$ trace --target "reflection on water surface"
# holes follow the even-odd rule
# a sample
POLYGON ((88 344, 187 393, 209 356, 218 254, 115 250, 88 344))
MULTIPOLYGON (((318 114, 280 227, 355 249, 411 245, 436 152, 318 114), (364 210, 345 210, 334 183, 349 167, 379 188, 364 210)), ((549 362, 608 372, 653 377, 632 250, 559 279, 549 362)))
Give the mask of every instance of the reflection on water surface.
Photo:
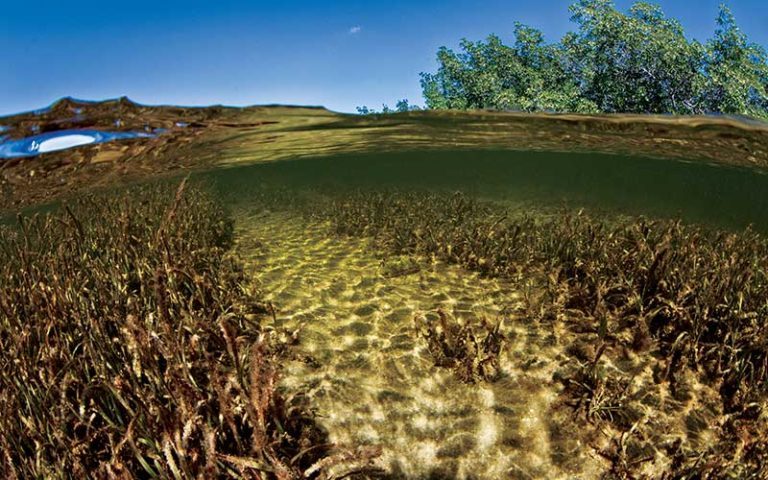
POLYGON ((31 136, 16 140, 7 140, 0 144, 0 159, 34 156, 43 153, 67 149, 82 145, 137 138, 151 138, 152 134, 141 132, 110 132, 95 130, 64 130, 31 136))

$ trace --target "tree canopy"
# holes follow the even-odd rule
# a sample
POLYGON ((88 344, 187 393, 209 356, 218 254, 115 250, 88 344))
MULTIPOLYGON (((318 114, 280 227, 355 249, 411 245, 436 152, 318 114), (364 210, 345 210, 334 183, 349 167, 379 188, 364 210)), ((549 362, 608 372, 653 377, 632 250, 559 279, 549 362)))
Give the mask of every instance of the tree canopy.
POLYGON ((402 99, 397 101, 394 109, 390 108, 387 104, 383 104, 381 112, 367 106, 358 106, 357 109, 358 114, 363 115, 371 115, 382 114, 399 113, 422 110, 418 105, 411 105, 407 99, 402 99))
POLYGON ((422 73, 421 83, 426 105, 433 109, 483 109, 591 113, 601 112, 612 113, 737 114, 768 118, 768 59, 764 48, 748 41, 726 5, 721 5, 714 37, 705 43, 686 38, 683 27, 677 20, 667 17, 658 5, 638 1, 626 12, 618 11, 611 0, 580 0, 570 7, 572 21, 577 28, 555 43, 547 43, 541 31, 517 22, 514 27, 514 43, 508 46, 495 34, 480 42, 462 40, 459 53, 443 46, 437 53, 439 67, 436 73, 422 73))

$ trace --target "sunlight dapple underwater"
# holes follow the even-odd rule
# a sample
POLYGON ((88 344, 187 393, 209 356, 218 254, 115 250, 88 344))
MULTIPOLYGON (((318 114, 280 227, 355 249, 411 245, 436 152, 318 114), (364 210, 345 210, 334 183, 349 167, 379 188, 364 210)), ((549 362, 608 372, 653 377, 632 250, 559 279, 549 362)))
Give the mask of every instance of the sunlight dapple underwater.
POLYGON ((124 100, 82 105, 69 101, 47 113, 10 118, 8 135, 28 130, 32 118, 45 130, 75 107, 107 129, 119 115, 126 130, 163 132, 4 161, 5 196, 33 209, 3 223, 0 310, 5 371, 14 372, 2 387, 4 469, 19 476, 57 476, 60 467, 85 476, 116 475, 340 478, 351 473, 361 478, 595 478, 604 475, 686 476, 761 473, 765 449, 766 324, 767 220, 764 127, 721 119, 563 117, 415 112, 383 117, 350 117, 312 108, 191 109, 141 106, 124 100), (110 188, 84 200, 66 197, 87 178, 110 188), (160 187, 114 194, 115 184, 160 182, 160 187), (736 162, 741 146, 748 145, 756 161, 736 162), (195 169, 187 180, 177 177, 179 168, 195 169), (51 396, 51 378, 63 379, 51 396), (34 206, 36 197, 55 201, 34 206), (660 150, 666 158, 643 156, 660 150))
MULTIPOLYGON (((720 6, 714 35, 700 43, 657 6, 639 1, 624 13, 607 0, 579 0, 569 9, 574 30, 551 44, 537 28, 515 23, 510 43, 498 35, 438 50, 436 72, 421 74, 426 109, 400 99, 394 109, 358 107, 359 116, 299 106, 193 107, 144 105, 123 97, 101 102, 63 98, 44 108, 0 119, 0 466, 1 478, 366 480, 615 479, 765 479, 768 470, 768 122, 768 54, 741 31, 729 7, 720 6)), ((128 82, 144 66, 175 69, 184 82, 166 82, 181 92, 225 75, 228 91, 247 78, 250 59, 259 58, 259 79, 281 68, 262 59, 271 49, 224 45, 207 24, 209 15, 179 15, 170 20, 194 18, 194 41, 163 25, 174 39, 136 50, 132 37, 119 38, 143 57, 120 56, 120 81, 128 82), (154 61, 156 53, 182 47, 216 55, 216 64, 154 61), (220 69, 230 56, 239 62, 235 75, 220 69)), ((283 35, 259 28, 235 29, 258 1, 227 17, 226 38, 240 41, 256 31, 264 44, 307 34, 321 47, 326 40, 314 28, 337 27, 333 55, 385 33, 358 21, 326 22, 307 8, 313 27, 283 35)), ((72 71, 96 88, 100 78, 78 68, 75 54, 55 73, 26 82, 35 89, 72 71)), ((142 37, 165 3, 128 23, 142 37)), ((411 48, 412 32, 398 24, 391 30, 411 48)), ((301 64, 300 81, 319 81, 318 72, 301 64)), ((119 16, 102 15, 105 22, 131 16, 133 5, 124 5, 119 16)), ((479 4, 461 12, 468 19, 488 6, 479 4)), ((412 24, 433 36, 433 20, 412 24)), ((333 80, 342 87, 347 66, 334 71, 333 80)), ((77 18, 78 33, 97 31, 77 18)), ((116 50, 101 45, 105 64, 116 50)), ((407 3, 415 12, 431 2, 407 3)), ((403 14, 398 1, 386 7, 403 14)))

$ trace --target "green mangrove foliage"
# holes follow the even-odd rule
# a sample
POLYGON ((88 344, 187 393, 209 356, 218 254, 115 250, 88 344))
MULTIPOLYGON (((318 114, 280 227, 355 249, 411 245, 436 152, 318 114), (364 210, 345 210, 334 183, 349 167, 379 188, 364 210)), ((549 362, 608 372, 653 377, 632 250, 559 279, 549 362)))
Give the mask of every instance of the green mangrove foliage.
POLYGON ((576 31, 567 33, 558 43, 546 43, 540 30, 517 23, 514 29, 514 43, 506 46, 498 36, 492 35, 485 41, 462 41, 460 54, 442 46, 437 55, 439 66, 436 73, 422 73, 422 87, 427 106, 434 109, 488 109, 590 113, 610 113, 735 114, 768 118, 768 57, 763 47, 749 42, 727 7, 721 6, 714 37, 705 43, 687 39, 679 22, 666 16, 657 5, 638 1, 625 13, 618 11, 611 0, 581 0, 570 7, 576 31))
POLYGON ((228 251, 232 243, 232 223, 221 206, 202 190, 182 184, 175 193, 167 187, 137 188, 119 197, 89 197, 48 216, 18 217, 18 226, 0 226, 0 371, 0 475, 4 478, 316 478, 354 463, 356 471, 377 453, 373 448, 330 455, 324 432, 315 425, 312 414, 301 397, 278 391, 278 355, 283 348, 259 327, 259 318, 269 310, 252 290, 237 260, 228 251))
MULTIPOLYGON (((565 322, 590 341, 573 351, 574 369, 559 376, 569 405, 591 422, 611 422, 621 433, 611 452, 604 452, 618 473, 646 462, 644 454, 628 458, 625 446, 641 436, 647 449, 654 432, 644 431, 636 424, 641 415, 627 407, 638 392, 631 389, 630 378, 612 378, 604 360, 608 352, 618 358, 632 351, 657 359, 652 382, 666 387, 673 398, 683 401, 691 395, 681 378, 692 374, 719 393, 720 439, 707 450, 695 452, 669 449, 676 463, 668 468, 669 478, 691 478, 694 474, 716 479, 726 474, 744 478, 768 472, 768 440, 765 434, 768 400, 768 246, 768 240, 753 232, 725 233, 669 221, 632 220, 613 223, 586 215, 562 213, 539 218, 511 216, 500 206, 475 201, 462 195, 406 192, 365 192, 331 199, 324 205, 316 205, 315 216, 329 220, 337 233, 372 237, 378 246, 394 253, 430 256, 490 275, 538 282, 538 300, 530 303, 527 315, 530 321, 565 322)), ((450 353, 443 352, 445 342, 431 341, 430 347, 449 362, 457 363, 450 353)), ((435 328, 452 329, 445 319, 435 328)), ((426 338, 440 338, 437 329, 426 338)))
POLYGON ((358 106, 356 109, 359 115, 365 115, 387 114, 396 113, 401 113, 421 110, 420 106, 410 104, 408 99, 401 99, 397 101, 394 109, 390 107, 386 104, 382 104, 381 112, 367 106, 358 106))

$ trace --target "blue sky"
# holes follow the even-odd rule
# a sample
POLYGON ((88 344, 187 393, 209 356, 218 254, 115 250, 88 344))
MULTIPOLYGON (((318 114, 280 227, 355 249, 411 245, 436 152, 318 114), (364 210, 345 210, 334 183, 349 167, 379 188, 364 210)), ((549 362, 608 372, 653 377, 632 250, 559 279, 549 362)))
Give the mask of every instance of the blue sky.
MULTIPOLYGON (((220 103, 231 105, 278 103, 322 105, 334 110, 352 112, 358 104, 375 107, 404 98, 422 104, 418 74, 435 68, 435 53, 440 45, 455 47, 463 36, 476 41, 493 32, 508 40, 515 20, 540 28, 551 42, 571 28, 567 7, 571 0, 457 0, 319 1, 139 0, 112 2, 86 0, 21 2, 0 0, 0 54, 5 62, 0 72, 0 115, 42 107, 65 95, 94 100, 126 95, 142 103, 197 105, 220 103)), ((719 0, 660 0, 666 13, 681 20, 689 36, 703 40, 712 35, 719 0)), ((732 0, 727 2, 751 40, 768 47, 768 3, 764 0, 732 0)), ((617 0, 618 7, 627 8, 632 0, 617 0)))

